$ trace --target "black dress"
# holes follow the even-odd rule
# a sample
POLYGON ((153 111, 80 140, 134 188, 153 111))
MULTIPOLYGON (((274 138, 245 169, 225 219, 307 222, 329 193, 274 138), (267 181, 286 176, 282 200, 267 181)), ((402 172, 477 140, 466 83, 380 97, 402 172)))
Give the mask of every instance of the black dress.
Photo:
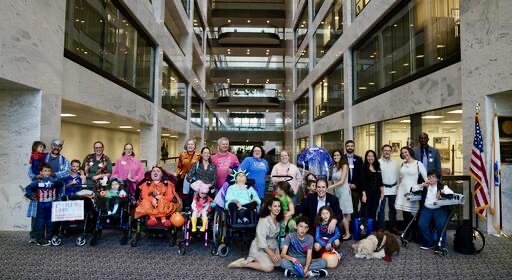
POLYGON ((362 172, 361 183, 362 191, 366 192, 366 202, 363 206, 362 210, 366 212, 366 217, 376 219, 377 211, 378 211, 381 194, 381 188, 383 185, 382 179, 382 175, 380 170, 373 172, 367 167, 365 167, 362 172))

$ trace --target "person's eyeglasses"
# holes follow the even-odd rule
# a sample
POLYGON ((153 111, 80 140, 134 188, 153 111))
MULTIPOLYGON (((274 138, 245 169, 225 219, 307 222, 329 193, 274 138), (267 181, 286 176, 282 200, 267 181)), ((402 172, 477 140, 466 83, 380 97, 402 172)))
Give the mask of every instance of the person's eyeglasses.
POLYGON ((385 150, 382 151, 386 152, 391 152, 391 150, 385 149, 385 150))

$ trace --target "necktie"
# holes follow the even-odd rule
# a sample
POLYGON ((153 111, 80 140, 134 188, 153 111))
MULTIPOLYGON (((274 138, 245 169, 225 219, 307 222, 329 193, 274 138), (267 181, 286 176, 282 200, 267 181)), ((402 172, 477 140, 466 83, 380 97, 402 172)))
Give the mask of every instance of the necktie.
POLYGON ((353 181, 352 180, 352 170, 354 165, 353 164, 353 157, 351 156, 348 157, 349 169, 349 182, 353 181))

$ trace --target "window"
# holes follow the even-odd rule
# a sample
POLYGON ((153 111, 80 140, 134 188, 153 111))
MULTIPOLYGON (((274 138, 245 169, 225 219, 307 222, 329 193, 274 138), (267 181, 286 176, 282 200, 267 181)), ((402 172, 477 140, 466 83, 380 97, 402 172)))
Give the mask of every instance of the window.
POLYGON ((392 14, 391 19, 379 25, 381 27, 360 44, 354 48, 355 74, 354 101, 357 103, 384 92, 401 84, 427 74, 441 67, 447 66, 460 60, 459 14, 459 0, 414 0, 392 14))
POLYGON ((337 40, 343 32, 343 17, 342 0, 335 0, 333 4, 321 22, 318 28, 315 33, 315 38, 316 42, 315 49, 315 56, 316 54, 315 65, 322 58, 337 40))
MULTIPOLYGON (((388 144, 392 147, 391 157, 398 162, 401 162, 400 155, 400 147, 406 146, 410 144, 411 120, 409 116, 400 118, 384 121, 382 122, 381 145, 388 144)), ((375 147, 379 150, 377 152, 380 156, 381 152, 380 147, 375 147)))
POLYGON ((307 46, 300 54, 299 58, 295 66, 296 74, 296 86, 300 85, 300 84, 309 73, 309 51, 307 46))
POLYGON ((343 130, 338 130, 334 131, 328 132, 325 133, 316 135, 316 140, 315 142, 317 146, 325 148, 327 150, 328 150, 331 154, 334 149, 339 149, 343 150, 344 138, 343 130))
POLYGON ((344 98, 343 65, 343 60, 340 60, 337 66, 323 77, 316 83, 313 85, 314 95, 313 101, 314 111, 314 118, 317 119, 327 116, 343 109, 344 107, 344 98))
POLYGON ((185 111, 187 91, 187 84, 184 79, 177 71, 169 61, 165 55, 162 65, 162 108, 163 108, 171 112, 184 118, 186 118, 186 111, 185 111))
POLYGON ((308 7, 306 2, 305 8, 302 11, 299 17, 299 19, 295 28, 295 34, 296 44, 295 48, 298 49, 306 36, 308 28, 308 7))
MULTIPOLYGON (((296 140, 296 152, 298 155, 301 151, 310 146, 309 143, 309 137, 304 137, 296 140)), ((304 166, 298 166, 302 168, 304 166)))
POLYGON ((317 15, 324 2, 324 0, 314 0, 313 3, 313 10, 314 14, 313 15, 313 19, 317 15))
POLYGON ((369 3, 372 0, 354 0, 355 6, 355 15, 358 16, 362 11, 369 3))
POLYGON ((370 149, 376 151, 376 141, 377 137, 376 132, 376 123, 369 124, 355 127, 354 128, 354 135, 355 149, 355 153, 363 157, 366 151, 370 149))
POLYGON ((204 24, 200 14, 197 2, 196 1, 194 8, 193 28, 194 33, 200 46, 202 47, 203 45, 204 24))
POLYGON ((201 127, 202 123, 201 112, 201 108, 202 100, 195 90, 193 90, 191 105, 190 109, 191 113, 191 122, 196 125, 200 127, 201 127))
POLYGON ((309 109, 308 94, 304 94, 295 101, 295 105, 296 119, 295 127, 299 127, 304 125, 308 123, 309 121, 309 109))
MULTIPOLYGON (((451 175, 453 170, 454 175, 463 175, 463 163, 462 159, 463 155, 463 147, 462 106, 458 104, 458 106, 451 107, 423 113, 421 115, 421 131, 427 133, 429 137, 429 145, 437 149, 440 155, 441 160, 442 174, 445 175, 451 175)), ((413 135, 413 139, 417 146, 419 135, 413 135)))
POLYGON ((67 0, 65 42, 65 56, 70 59, 128 89, 147 99, 151 100, 153 96, 152 92, 153 86, 154 49, 151 42, 130 17, 111 0, 102 1, 98 0, 67 0))
POLYGON ((184 8, 187 15, 189 15, 190 11, 190 4, 189 0, 181 0, 181 2, 184 8))

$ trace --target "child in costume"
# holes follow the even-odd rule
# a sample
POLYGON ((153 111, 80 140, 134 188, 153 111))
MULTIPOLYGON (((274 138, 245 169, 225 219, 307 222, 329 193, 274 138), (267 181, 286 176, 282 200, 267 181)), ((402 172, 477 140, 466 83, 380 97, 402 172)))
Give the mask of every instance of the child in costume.
POLYGON ((102 188, 99 194, 100 199, 103 209, 108 211, 108 215, 116 213, 120 203, 124 201, 127 197, 127 193, 124 189, 124 185, 123 181, 117 178, 112 178, 108 184, 102 188))
POLYGON ((196 232, 197 219, 200 215, 202 219, 202 226, 200 229, 201 232, 205 232, 208 220, 208 213, 211 209, 212 200, 209 196, 210 188, 208 184, 203 183, 195 194, 191 206, 193 211, 191 220, 192 226, 192 232, 196 232))
POLYGON ((29 161, 31 172, 29 172, 29 176, 33 181, 36 177, 41 178, 40 172, 40 168, 43 163, 45 163, 45 160, 47 153, 44 152, 46 146, 43 142, 39 141, 34 141, 32 145, 32 151, 31 156, 29 161), (32 173, 35 176, 31 176, 32 173))
POLYGON ((334 217, 334 214, 332 210, 329 206, 322 206, 319 210, 315 222, 316 225, 315 236, 314 250, 318 252, 323 249, 330 251, 336 249, 340 247, 340 239, 339 241, 341 235, 338 227, 335 227, 335 231, 332 233, 328 233, 328 228, 329 224, 334 217))
POLYGON ((250 222, 249 217, 249 212, 255 210, 257 206, 261 204, 261 201, 254 188, 246 186, 247 179, 247 175, 243 169, 238 171, 234 171, 234 177, 237 182, 229 187, 226 193, 225 199, 226 203, 225 204, 229 210, 234 222, 247 224, 250 222))
POLYGON ((40 178, 35 179, 31 184, 26 187, 26 198, 37 201, 35 233, 36 243, 41 246, 48 246, 52 244, 48 239, 53 233, 53 225, 51 221, 52 202, 58 200, 59 194, 62 188, 62 183, 51 176, 52 170, 50 165, 46 163, 43 163, 40 168, 40 178))

